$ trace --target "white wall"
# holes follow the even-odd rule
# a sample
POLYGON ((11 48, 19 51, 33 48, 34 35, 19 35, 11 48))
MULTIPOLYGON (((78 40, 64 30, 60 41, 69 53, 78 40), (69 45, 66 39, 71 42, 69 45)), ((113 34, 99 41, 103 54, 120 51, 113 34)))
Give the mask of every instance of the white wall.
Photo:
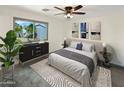
POLYGON ((13 29, 13 17, 18 17, 23 18, 36 20, 41 21, 48 22, 49 27, 48 30, 48 39, 50 46, 49 44, 50 48, 50 52, 54 51, 62 47, 61 46, 61 45, 63 41, 65 35, 64 30, 64 23, 66 23, 62 20, 57 19, 50 17, 47 16, 43 14, 31 11, 25 10, 20 8, 16 8, 12 6, 0 6, 0 36, 5 36, 5 33, 11 29, 13 29))
POLYGON ((108 44, 114 49, 113 54, 113 58, 112 63, 122 66, 124 66, 124 15, 120 14, 116 15, 109 15, 101 17, 91 18, 86 18, 82 20, 82 18, 77 19, 68 21, 67 25, 66 23, 67 28, 66 33, 66 37, 69 37, 70 39, 71 35, 71 24, 74 22, 80 22, 85 21, 89 22, 96 21, 100 21, 101 23, 101 40, 107 43, 108 44))

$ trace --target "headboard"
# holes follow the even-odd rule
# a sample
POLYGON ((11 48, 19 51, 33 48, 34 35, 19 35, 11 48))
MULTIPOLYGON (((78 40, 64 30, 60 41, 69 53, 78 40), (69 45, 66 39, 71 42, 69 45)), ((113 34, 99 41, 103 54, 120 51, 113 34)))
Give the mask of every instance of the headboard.
POLYGON ((96 52, 104 51, 103 50, 103 48, 102 43, 104 42, 100 41, 92 40, 78 39, 72 38, 67 38, 67 44, 70 45, 71 41, 75 41, 82 42, 90 43, 94 44, 96 52))
POLYGON ((103 44, 102 46, 103 42, 101 41, 91 40, 79 39, 71 38, 67 38, 67 40, 66 40, 68 45, 72 44, 71 43, 71 41, 75 41, 82 42, 90 43, 94 44, 95 50, 97 54, 98 58, 98 59, 103 60, 104 60, 101 54, 100 55, 100 51, 103 51, 103 44))

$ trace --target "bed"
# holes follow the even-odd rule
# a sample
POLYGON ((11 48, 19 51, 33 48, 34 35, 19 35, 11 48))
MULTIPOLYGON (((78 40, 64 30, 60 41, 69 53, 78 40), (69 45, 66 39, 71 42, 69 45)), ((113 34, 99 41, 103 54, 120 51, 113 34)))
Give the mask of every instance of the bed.
POLYGON ((79 42, 74 43, 76 44, 72 43, 70 47, 58 50, 53 53, 50 54, 48 60, 48 64, 59 70, 72 78, 81 84, 82 87, 87 87, 94 86, 93 81, 95 80, 93 80, 95 75, 97 62, 96 52, 94 51, 89 51, 90 49, 88 51, 88 47, 86 44, 87 48, 86 46, 87 49, 79 50, 78 50, 75 48, 77 43, 79 42))

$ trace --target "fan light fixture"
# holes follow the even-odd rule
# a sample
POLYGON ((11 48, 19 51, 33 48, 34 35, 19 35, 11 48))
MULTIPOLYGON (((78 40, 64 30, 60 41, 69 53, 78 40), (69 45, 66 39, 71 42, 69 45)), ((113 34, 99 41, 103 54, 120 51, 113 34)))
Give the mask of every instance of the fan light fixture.
POLYGON ((64 14, 64 17, 69 19, 69 18, 73 18, 73 15, 83 15, 86 14, 85 12, 81 12, 76 10, 78 10, 81 9, 83 7, 82 5, 77 5, 77 6, 66 6, 66 7, 64 7, 63 9, 55 6, 54 8, 58 9, 58 10, 63 11, 62 13, 59 13, 54 15, 61 15, 61 14, 64 14), (76 11, 77 11, 77 12, 76 11))
POLYGON ((63 16, 66 18, 73 18, 73 16, 69 13, 66 15, 63 16))

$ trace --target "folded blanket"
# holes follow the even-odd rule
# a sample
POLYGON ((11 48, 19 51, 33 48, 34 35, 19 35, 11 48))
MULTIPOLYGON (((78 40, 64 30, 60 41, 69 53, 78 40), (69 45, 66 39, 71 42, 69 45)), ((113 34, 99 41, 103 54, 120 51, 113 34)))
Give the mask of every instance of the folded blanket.
POLYGON ((91 58, 81 54, 74 52, 63 49, 61 49, 55 52, 54 53, 67 58, 77 61, 87 66, 89 70, 90 74, 90 76, 92 76, 94 69, 95 68, 93 60, 91 58))

